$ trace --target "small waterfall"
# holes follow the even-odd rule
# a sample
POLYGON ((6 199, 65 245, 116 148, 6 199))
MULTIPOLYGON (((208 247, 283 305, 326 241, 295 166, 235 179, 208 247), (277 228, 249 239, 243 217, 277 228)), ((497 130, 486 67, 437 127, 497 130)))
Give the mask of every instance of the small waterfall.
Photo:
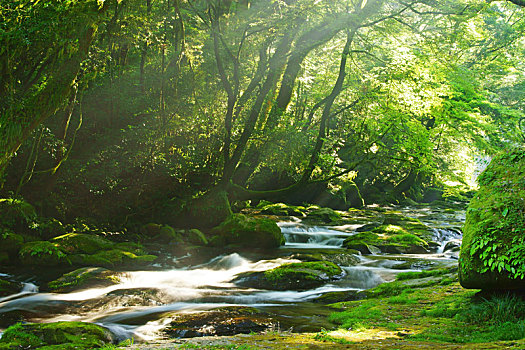
POLYGON ((433 239, 441 245, 439 247, 436 253, 443 254, 448 243, 453 242, 457 242, 459 246, 462 237, 462 233, 460 231, 453 228, 434 228, 433 231, 434 232, 433 239))
POLYGON ((302 248, 340 248, 346 238, 352 235, 354 233, 350 233, 332 229, 327 227, 315 226, 308 227, 294 222, 292 223, 286 222, 288 223, 280 223, 279 225, 286 241, 285 247, 302 248))

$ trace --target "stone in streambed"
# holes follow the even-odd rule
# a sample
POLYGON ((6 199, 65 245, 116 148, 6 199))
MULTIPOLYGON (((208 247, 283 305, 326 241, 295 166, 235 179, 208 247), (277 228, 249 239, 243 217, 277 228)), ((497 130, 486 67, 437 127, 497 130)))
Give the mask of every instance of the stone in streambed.
POLYGON ((306 290, 316 288, 330 281, 337 279, 343 272, 341 268, 332 262, 322 261, 313 261, 311 262, 291 263, 285 264, 273 269, 262 272, 250 272, 241 274, 233 281, 238 285, 246 287, 271 290, 306 290))
POLYGON ((56 280, 48 283, 49 289, 54 292, 70 292, 74 290, 98 287, 104 287, 120 283, 120 278, 117 273, 100 267, 84 267, 65 274, 56 280))
MULTIPOLYGON (((278 247, 285 243, 284 237, 279 227, 273 220, 265 218, 251 217, 241 214, 234 214, 210 232, 214 235, 223 237, 223 241, 227 243, 249 248, 261 248, 265 249, 278 247)), ((218 242, 218 239, 215 239, 211 242, 218 242)))
POLYGON ((165 331, 170 337, 187 338, 207 336, 228 336, 238 334, 246 334, 265 331, 276 324, 267 314, 261 312, 254 308, 246 307, 223 307, 204 312, 181 314, 174 315, 174 319, 165 331))
POLYGON ((22 288, 22 284, 18 282, 15 282, 0 278, 0 297, 2 297, 18 293, 22 288))
POLYGON ((114 342, 112 334, 106 329, 100 326, 93 324, 81 322, 58 322, 54 323, 35 324, 37 323, 19 324, 10 327, 5 331, 0 339, 0 349, 34 349, 38 348, 53 349, 89 349, 98 348, 114 342))

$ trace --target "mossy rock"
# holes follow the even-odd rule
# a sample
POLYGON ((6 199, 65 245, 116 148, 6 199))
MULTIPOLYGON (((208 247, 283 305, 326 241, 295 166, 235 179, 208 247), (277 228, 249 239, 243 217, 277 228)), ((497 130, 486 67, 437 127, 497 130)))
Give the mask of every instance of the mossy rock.
POLYGON ((321 208, 316 206, 308 207, 309 210, 306 219, 317 222, 328 223, 333 223, 337 222, 341 220, 341 215, 332 209, 330 208, 321 208))
POLYGON ((54 266, 67 263, 66 254, 59 249, 56 244, 54 244, 48 241, 36 241, 32 242, 29 242, 23 245, 19 252, 20 261, 25 265, 42 266, 54 266))
POLYGON ((375 253, 371 247, 378 247, 382 253, 392 253, 396 254, 401 253, 428 253, 428 243, 417 235, 411 233, 400 226, 392 225, 383 225, 376 228, 372 231, 361 232, 349 237, 344 241, 343 246, 348 249, 354 249, 359 251, 364 254, 371 254, 375 253))
POLYGON ((206 229, 217 226, 233 214, 231 208, 227 194, 225 191, 212 191, 198 198, 193 199, 188 202, 182 213, 178 223, 182 225, 176 225, 176 226, 206 229))
POLYGON ((357 265, 362 260, 357 256, 360 252, 356 250, 348 250, 344 253, 338 252, 314 252, 308 253, 294 254, 289 258, 308 262, 313 261, 326 261, 331 262, 340 266, 353 266, 357 265))
POLYGON ((34 323, 22 324, 17 324, 8 328, 3 334, 0 340, 0 349, 34 349, 38 348, 53 349, 88 349, 99 348, 103 346, 114 342, 112 334, 106 329, 100 326, 93 324, 81 322, 59 322, 55 323, 48 323, 38 324, 34 323))
POLYGON ((208 244, 208 241, 204 233, 197 229, 192 229, 185 231, 182 238, 187 242, 194 245, 203 246, 208 244))
POLYGON ((129 251, 117 249, 113 249, 109 250, 103 251, 91 255, 85 254, 79 254, 71 255, 69 258, 72 263, 77 265, 92 266, 96 266, 110 268, 117 266, 125 265, 127 266, 146 265, 156 260, 158 256, 152 255, 147 255, 129 251))
POLYGON ((250 272, 239 275, 235 280, 236 284, 247 287, 272 290, 306 290, 318 287, 340 276, 343 272, 341 268, 335 264, 327 261, 314 261, 310 262, 292 263, 282 265, 276 268, 262 272, 250 272))
POLYGON ((459 265, 459 276, 462 287, 468 288, 489 290, 502 289, 525 289, 525 232, 525 147, 507 150, 493 159, 489 165, 478 178, 479 188, 477 195, 472 199, 469 205, 463 230, 463 240, 460 252, 459 265))
MULTIPOLYGON (((158 225, 160 229, 156 230, 151 230, 146 239, 152 239, 157 242, 173 244, 178 244, 183 242, 183 238, 181 232, 177 231, 172 227, 168 225, 164 225, 162 226, 158 225)), ((150 225, 157 225, 155 224, 147 224, 150 225)))
POLYGON ((305 207, 288 205, 283 203, 270 203, 266 202, 263 206, 259 207, 261 210, 261 214, 264 214, 280 216, 287 216, 304 217, 306 216, 305 211, 306 211, 305 207))
POLYGON ((35 220, 37 217, 36 211, 32 205, 22 200, 16 199, 8 198, 6 199, 0 199, 0 222, 4 225, 10 227, 21 227, 19 226, 27 227, 27 224, 35 220))
POLYGON ((120 279, 116 273, 107 269, 98 267, 84 267, 65 274, 56 280, 49 282, 48 285, 49 289, 55 292, 70 292, 74 290, 97 287, 104 287, 120 283, 120 279))
POLYGON ((16 255, 19 251, 23 245, 24 239, 21 235, 14 233, 9 230, 2 230, 0 227, 0 252, 6 253, 10 255, 16 255))
POLYGON ((154 237, 159 235, 163 226, 159 224, 155 223, 150 223, 143 225, 140 229, 140 233, 148 237, 154 237))
POLYGON ((15 282, 0 278, 0 297, 2 297, 18 293, 21 289, 22 288, 22 284, 18 282, 15 282))
POLYGON ((173 320, 165 331, 169 336, 179 338, 186 338, 208 336, 229 336, 237 334, 247 334, 261 332, 277 324, 266 314, 254 308, 238 306, 233 306, 214 309, 206 312, 188 313, 178 313, 173 316, 173 320))
POLYGON ((212 230, 212 234, 222 236, 228 244, 235 244, 243 247, 256 248, 276 248, 285 243, 284 237, 279 227, 273 220, 265 218, 249 217, 242 214, 234 214, 217 227, 212 230))
POLYGON ((53 239, 52 242, 56 244, 61 250, 70 254, 92 254, 105 250, 111 249, 114 245, 114 243, 102 237, 93 234, 77 233, 70 233, 65 235, 60 236, 53 239))

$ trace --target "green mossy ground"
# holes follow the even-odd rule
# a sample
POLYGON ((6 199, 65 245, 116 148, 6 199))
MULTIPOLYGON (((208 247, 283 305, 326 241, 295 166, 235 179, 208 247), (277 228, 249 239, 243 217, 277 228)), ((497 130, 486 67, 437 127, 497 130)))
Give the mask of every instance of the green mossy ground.
POLYGON ((493 160, 478 179, 480 187, 475 197, 471 200, 467 212, 459 263, 460 273, 460 281, 465 288, 502 289, 525 289, 525 161, 525 147, 505 151, 493 160))
POLYGON ((93 324, 78 322, 57 322, 59 323, 37 324, 17 324, 10 327, 5 331, 0 339, 0 350, 23 349, 41 349, 46 350, 57 349, 79 349, 77 350, 99 348, 112 343, 112 337, 109 331, 104 328, 93 324))

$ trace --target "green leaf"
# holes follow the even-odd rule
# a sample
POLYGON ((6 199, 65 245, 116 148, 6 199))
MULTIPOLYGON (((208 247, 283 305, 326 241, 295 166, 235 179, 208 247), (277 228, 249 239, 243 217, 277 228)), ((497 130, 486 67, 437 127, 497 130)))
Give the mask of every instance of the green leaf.
POLYGON ((502 215, 504 217, 506 217, 508 213, 509 209, 507 207, 503 210, 502 215))

